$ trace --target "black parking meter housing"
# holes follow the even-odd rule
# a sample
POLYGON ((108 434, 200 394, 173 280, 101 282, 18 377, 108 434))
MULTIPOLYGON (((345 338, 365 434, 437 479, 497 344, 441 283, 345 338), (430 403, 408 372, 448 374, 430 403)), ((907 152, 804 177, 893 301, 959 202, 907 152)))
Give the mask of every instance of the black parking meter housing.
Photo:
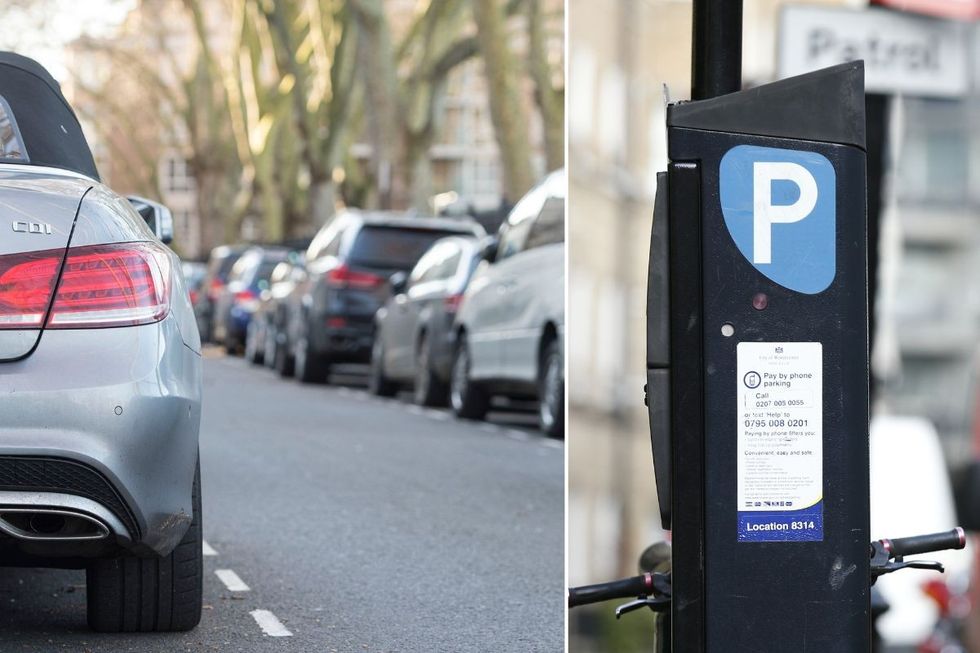
POLYGON ((867 204, 863 64, 854 62, 711 99, 668 106, 669 169, 658 178, 648 289, 648 401, 661 516, 672 532, 673 568, 672 637, 675 651, 721 653, 807 651, 862 653, 870 650, 869 540, 867 204))

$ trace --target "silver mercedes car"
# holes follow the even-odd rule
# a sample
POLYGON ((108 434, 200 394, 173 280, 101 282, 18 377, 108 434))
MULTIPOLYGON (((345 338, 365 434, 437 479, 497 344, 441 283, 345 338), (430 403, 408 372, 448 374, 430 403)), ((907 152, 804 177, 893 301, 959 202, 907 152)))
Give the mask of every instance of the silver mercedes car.
POLYGON ((102 184, 81 127, 55 80, 35 61, 10 53, 0 53, 0 566, 86 568, 88 623, 97 631, 170 631, 192 629, 200 620, 202 581, 201 503, 198 440, 201 405, 201 344, 177 256, 160 241, 172 228, 169 210, 149 200, 121 197, 102 184))

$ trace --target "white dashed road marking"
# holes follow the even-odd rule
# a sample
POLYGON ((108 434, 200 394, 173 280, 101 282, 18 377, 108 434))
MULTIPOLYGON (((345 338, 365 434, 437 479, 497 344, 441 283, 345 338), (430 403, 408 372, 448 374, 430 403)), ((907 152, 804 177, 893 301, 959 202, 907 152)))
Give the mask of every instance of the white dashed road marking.
POLYGON ((242 592, 250 590, 249 586, 243 582, 241 578, 232 570, 228 569, 219 569, 214 572, 230 592, 242 592))
POLYGON ((254 610, 249 612, 266 635, 274 637, 286 637, 293 635, 279 620, 273 613, 267 610, 254 610))
POLYGON ((208 543, 202 540, 202 548, 204 556, 217 556, 218 552, 208 543))
POLYGON ((515 429, 507 429, 507 436, 512 439, 520 441, 525 441, 529 439, 529 436, 526 432, 515 429))
POLYGON ((431 418, 442 421, 447 421, 451 418, 448 413, 430 408, 431 409, 424 409, 424 414, 431 418))

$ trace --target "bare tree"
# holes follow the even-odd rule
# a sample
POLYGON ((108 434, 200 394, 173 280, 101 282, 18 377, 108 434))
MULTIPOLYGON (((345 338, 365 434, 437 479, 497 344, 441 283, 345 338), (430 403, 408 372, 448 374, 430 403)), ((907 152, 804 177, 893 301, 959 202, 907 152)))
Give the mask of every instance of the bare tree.
POLYGON ((332 171, 342 162, 344 153, 342 149, 351 119, 351 109, 356 97, 355 53, 358 37, 357 27, 345 3, 334 0, 306 0, 298 3, 256 3, 269 27, 276 63, 281 72, 292 80, 288 93, 291 99, 293 124, 298 135, 298 152, 309 180, 309 201, 313 226, 323 225, 333 214, 337 195, 332 171))
POLYGON ((144 16, 137 34, 123 33, 107 38, 84 37, 72 45, 76 52, 86 55, 81 66, 98 57, 108 72, 97 87, 82 81, 88 77, 78 70, 74 76, 74 86, 80 91, 76 107, 102 135, 114 164, 117 190, 136 190, 158 197, 161 191, 156 180, 162 155, 175 148, 186 160, 197 189, 198 237, 202 248, 207 249, 229 237, 228 225, 235 223, 233 196, 241 173, 228 118, 228 102, 221 83, 221 71, 211 45, 205 10, 205 0, 183 0, 185 16, 163 16, 167 9, 164 3, 147 1, 140 6, 144 16), (185 27, 195 47, 189 64, 176 60, 171 42, 174 21, 182 18, 187 21, 185 27), (139 172, 129 169, 129 162, 139 165, 139 172), (139 187, 129 189, 127 181, 135 181, 139 187))
POLYGON ((504 174, 504 194, 507 201, 514 202, 530 189, 535 180, 528 144, 528 113, 521 96, 522 71, 511 48, 511 40, 506 24, 506 17, 501 0, 472 0, 480 50, 487 80, 490 111, 504 174))
MULTIPOLYGON (((396 45, 380 0, 352 0, 351 5, 363 34, 359 46, 359 66, 366 89, 367 137, 372 150, 371 170, 378 188, 378 204, 385 208, 403 208, 411 205, 422 212, 427 208, 432 191, 429 151, 441 125, 441 103, 450 74, 460 65, 480 54, 480 47, 470 13, 471 0, 442 0, 428 3, 396 45)), ((509 0, 503 10, 508 15, 516 14, 523 0, 509 0)), ((518 140, 526 152, 529 147, 526 137, 518 140)))
POLYGON ((527 21, 528 41, 528 69, 535 86, 535 99, 543 120, 545 153, 547 169, 554 170, 564 166, 564 98, 563 63, 561 57, 563 50, 563 12, 556 12, 549 17, 543 10, 543 0, 524 0, 527 21), (560 26, 549 33, 548 19, 560 26))

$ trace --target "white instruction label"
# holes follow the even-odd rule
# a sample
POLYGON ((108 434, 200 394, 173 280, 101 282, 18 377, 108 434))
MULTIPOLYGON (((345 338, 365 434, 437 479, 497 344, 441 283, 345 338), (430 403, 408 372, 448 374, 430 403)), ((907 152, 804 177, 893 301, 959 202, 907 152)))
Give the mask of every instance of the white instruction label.
POLYGON ((814 342, 740 342, 737 346, 737 399, 738 403, 737 462, 738 540, 746 542, 819 541, 823 539, 823 459, 822 344, 814 342))

